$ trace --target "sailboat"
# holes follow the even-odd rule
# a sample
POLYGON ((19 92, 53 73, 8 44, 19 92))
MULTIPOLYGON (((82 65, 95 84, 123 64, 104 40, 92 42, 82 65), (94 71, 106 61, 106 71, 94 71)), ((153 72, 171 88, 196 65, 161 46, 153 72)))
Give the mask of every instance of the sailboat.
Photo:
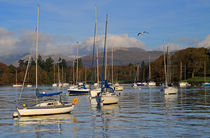
POLYGON ((204 87, 209 87, 210 85, 210 83, 206 81, 206 62, 204 62, 204 83, 201 85, 204 87))
MULTIPOLYGON (((28 71, 28 83, 26 87, 29 88, 33 87, 32 86, 32 83, 31 85, 29 77, 30 75, 28 71)), ((30 56, 28 61, 28 65, 30 65, 31 60, 31 56, 30 56)))
MULTIPOLYGON (((179 86, 180 88, 184 88, 190 86, 192 85, 187 82, 188 81, 183 81, 182 78, 182 62, 180 62, 180 79, 179 86)), ((185 77, 185 79, 186 79, 186 78, 185 77)))
POLYGON ((55 63, 53 67, 54 75, 54 84, 53 82, 52 87, 57 87, 57 83, 55 83, 55 63))
POLYGON ((101 88, 101 92, 97 95, 96 99, 98 104, 100 105, 103 104, 101 105, 115 104, 119 102, 119 96, 117 96, 113 88, 110 87, 106 79, 106 75, 107 59, 107 52, 106 48, 107 34, 108 18, 108 14, 106 17, 106 25, 105 36, 104 49, 103 64, 102 79, 101 88), (103 77, 105 76, 105 84, 103 84, 103 77), (105 63, 105 67, 104 65, 105 63), (105 75, 104 74, 105 72, 105 75))
MULTIPOLYGON (((168 70, 165 68, 167 68, 166 61, 165 52, 164 55, 164 64, 165 78, 165 87, 164 85, 161 89, 161 91, 163 91, 165 95, 171 94, 175 94, 179 91, 178 90, 177 88, 172 86, 168 86, 168 70)), ((168 46, 167 48, 167 54, 168 52, 168 46)))
POLYGON ((13 84, 13 87, 22 87, 22 84, 18 83, 17 80, 17 69, 16 72, 16 84, 13 84))
POLYGON ((114 56, 113 52, 114 54, 113 49, 112 47, 112 83, 115 91, 123 91, 124 87, 119 85, 119 83, 118 82, 114 84, 113 79, 114 75, 113 70, 114 66, 113 68, 113 54, 114 56))
POLYGON ((152 87, 156 86, 156 82, 152 81, 151 80, 151 72, 150 59, 150 55, 149 57, 149 76, 148 80, 149 80, 147 85, 150 87, 152 87))
POLYGON ((31 88, 32 86, 32 85, 29 80, 29 72, 28 74, 28 81, 27 88, 31 88))
MULTIPOLYGON (((29 116, 42 115, 59 114, 63 113, 67 113, 71 112, 74 108, 74 106, 77 102, 77 98, 74 98, 72 102, 73 103, 61 102, 61 93, 63 92, 46 93, 45 92, 41 93, 40 92, 38 86, 38 61, 37 63, 38 55, 38 33, 39 15, 39 7, 38 5, 37 18, 36 37, 36 91, 35 89, 36 97, 36 104, 32 106, 26 106, 26 104, 21 105, 23 106, 18 106, 17 104, 17 111, 19 112, 14 112, 13 117, 18 117, 18 115, 23 116, 29 116), (53 95, 58 95, 60 96, 60 100, 47 100, 41 101, 40 98, 51 96, 55 96, 53 95)), ((18 102, 21 99, 22 91, 21 91, 18 102)), ((27 75, 27 70, 25 75, 26 77, 27 75)), ((23 90, 23 87, 22 88, 23 90)))
MULTIPOLYGON (((100 87, 99 86, 99 74, 98 59, 98 46, 97 48, 97 53, 96 57, 97 67, 96 74, 97 72, 97 83, 94 83, 94 88, 91 88, 90 93, 90 98, 96 98, 96 97, 101 91, 100 87)), ((91 84, 92 86, 93 74, 94 58, 95 53, 94 52, 96 47, 97 35, 97 9, 95 6, 95 15, 96 13, 95 27, 94 36, 93 49, 92 62, 91 69, 92 67, 91 72, 91 84)))
POLYGON ((80 94, 78 95, 82 94, 86 94, 89 93, 90 89, 85 86, 86 85, 82 83, 78 83, 78 62, 79 64, 78 58, 79 60, 78 55, 78 45, 77 47, 77 69, 76 73, 77 71, 76 78, 76 82, 77 86, 76 87, 74 86, 70 86, 68 90, 69 94, 71 95, 75 95, 80 94))

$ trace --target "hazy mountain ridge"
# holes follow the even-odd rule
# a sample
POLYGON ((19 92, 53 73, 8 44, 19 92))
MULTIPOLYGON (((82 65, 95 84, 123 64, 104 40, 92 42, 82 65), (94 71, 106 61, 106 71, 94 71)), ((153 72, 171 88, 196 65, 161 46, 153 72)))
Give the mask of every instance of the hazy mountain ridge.
MULTIPOLYGON (((147 62, 149 61, 149 55, 150 57, 150 61, 153 61, 159 57, 162 53, 161 51, 147 51, 143 49, 134 47, 130 48, 115 48, 113 49, 114 61, 114 65, 127 65, 131 63, 132 64, 140 64, 142 61, 147 62)), ((55 54, 47 55, 43 53, 40 54, 44 60, 49 57, 53 58, 53 60, 57 63, 59 58, 65 59, 68 65, 72 66, 72 63, 75 58, 76 60, 76 57, 74 56, 65 56, 61 54, 55 54)), ((21 59, 25 60, 29 60, 28 59, 30 55, 28 54, 24 54, 21 58, 20 54, 19 56, 12 55, 14 56, 10 57, 10 62, 7 62, 7 60, 3 60, 3 58, 0 58, 1 61, 6 64, 13 64, 16 66, 18 65, 18 61, 21 59)), ((91 66, 92 58, 92 54, 89 54, 89 55, 81 57, 82 59, 83 65, 86 66, 90 67, 91 66)), ((107 49, 107 63, 111 65, 111 63, 112 49, 107 49)), ((99 64, 102 65, 103 59, 103 51, 101 52, 99 52, 99 64)), ((95 55, 95 66, 96 64, 96 53, 95 55)), ((35 56, 32 57, 35 59, 35 56)))
MULTIPOLYGON (((131 63, 132 64, 139 64, 143 61, 148 62, 149 60, 149 55, 150 57, 150 61, 153 61, 159 57, 162 53, 163 52, 157 51, 145 51, 144 49, 138 48, 114 48, 113 51, 113 59, 114 65, 127 65, 131 63)), ((90 55, 82 57, 83 64, 86 66, 90 66, 91 64, 92 59, 92 55, 90 55)), ((107 52, 107 64, 111 64, 112 53, 112 49, 108 49, 107 52)), ((103 52, 99 52, 99 64, 101 65, 103 61, 103 52)), ((95 66, 96 64, 96 59, 95 61, 95 66)))

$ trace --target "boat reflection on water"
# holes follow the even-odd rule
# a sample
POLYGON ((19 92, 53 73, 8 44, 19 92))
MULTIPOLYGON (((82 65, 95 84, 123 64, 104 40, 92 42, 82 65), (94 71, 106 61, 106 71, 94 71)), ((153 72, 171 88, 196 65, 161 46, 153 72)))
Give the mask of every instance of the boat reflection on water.
POLYGON ((119 105, 117 104, 103 105, 98 105, 97 100, 96 102, 96 98, 90 98, 91 108, 93 110, 104 113, 105 112, 106 113, 107 112, 111 112, 116 109, 119 109, 119 105))
POLYGON ((166 106, 168 104, 174 104, 172 103, 176 104, 177 102, 178 94, 171 94, 169 95, 164 95, 165 99, 166 106))
POLYGON ((26 132, 35 132, 37 135, 37 132, 48 132, 59 133, 63 131, 62 126, 62 125, 67 124, 73 125, 72 130, 73 131, 78 131, 78 128, 74 125, 78 122, 76 117, 75 117, 71 114, 67 113, 67 114, 47 115, 41 116, 29 116, 17 118, 15 119, 16 121, 15 125, 19 126, 20 128, 19 132, 20 131, 22 131, 21 127, 25 127, 26 126, 31 128, 27 130, 24 130, 24 134, 26 132))
POLYGON ((176 107, 178 103, 178 94, 171 94, 169 95, 164 95, 165 100, 165 104, 166 110, 168 113, 173 112, 174 109, 175 111, 174 107, 176 107))
POLYGON ((113 104, 109 105, 104 105, 101 107, 101 111, 106 112, 104 111, 109 111, 107 112, 112 111, 116 109, 119 109, 119 105, 117 104, 113 104))
POLYGON ((96 100, 96 98, 90 98, 90 102, 91 108, 92 109, 94 110, 98 108, 98 104, 96 100))

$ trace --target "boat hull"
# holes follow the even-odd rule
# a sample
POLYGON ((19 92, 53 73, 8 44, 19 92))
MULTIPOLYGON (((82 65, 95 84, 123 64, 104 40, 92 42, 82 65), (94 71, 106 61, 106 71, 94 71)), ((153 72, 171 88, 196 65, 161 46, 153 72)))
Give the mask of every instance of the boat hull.
POLYGON ((74 105, 70 104, 66 105, 57 106, 49 107, 33 107, 17 108, 17 109, 20 116, 30 116, 43 115, 58 114, 66 113, 70 112, 74 109, 74 105))
POLYGON ((123 86, 117 86, 116 88, 115 86, 115 91, 123 91, 124 87, 123 89, 123 86))
POLYGON ((205 83, 201 85, 204 87, 209 87, 210 85, 210 83, 205 83))
POLYGON ((98 95, 96 98, 98 104, 106 105, 113 104, 117 104, 119 101, 119 97, 117 95, 109 93, 105 94, 100 95, 102 96, 98 95))
POLYGON ((180 88, 187 87, 191 85, 187 82, 180 82, 179 85, 180 88))
POLYGON ((101 92, 101 88, 96 88, 98 89, 94 89, 90 91, 90 94, 91 98, 95 98, 97 95, 97 94, 101 92))
POLYGON ((167 87, 163 89, 163 90, 166 95, 173 94, 174 94, 178 93, 178 89, 175 87, 167 87))
POLYGON ((116 104, 119 102, 119 97, 117 96, 102 96, 101 98, 103 105, 116 104))
POLYGON ((14 84, 13 87, 22 87, 22 85, 20 84, 14 84))
POLYGON ((152 82, 148 82, 148 86, 151 87, 157 86, 156 85, 156 83, 151 81, 152 82))
POLYGON ((88 89, 68 89, 69 94, 73 94, 71 95, 76 94, 85 94, 89 93, 90 90, 88 89))

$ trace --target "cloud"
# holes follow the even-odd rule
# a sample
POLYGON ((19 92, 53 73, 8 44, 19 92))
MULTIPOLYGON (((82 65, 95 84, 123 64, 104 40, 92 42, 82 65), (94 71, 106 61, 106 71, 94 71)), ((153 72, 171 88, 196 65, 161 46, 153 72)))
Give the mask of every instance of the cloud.
MULTIPOLYGON (((46 54, 44 55, 58 54, 62 54, 68 56, 75 56, 77 53, 77 46, 79 49, 79 56, 82 56, 87 55, 92 53, 92 50, 94 37, 90 37, 82 41, 77 44, 71 36, 50 35, 41 32, 40 34, 39 32, 39 53, 46 54)), ((33 49, 33 53, 35 53, 35 42, 36 36, 35 32, 33 32, 26 30, 22 30, 15 32, 2 28, 0 28, 0 43, 1 51, 0 56, 3 56, 13 54, 21 54, 30 53, 33 49)), ((107 47, 108 49, 114 47, 114 48, 121 47, 137 47, 145 49, 145 45, 142 41, 135 38, 129 38, 127 34, 118 35, 108 34, 107 41, 107 47)), ((104 44, 104 35, 98 35, 96 45, 99 49, 99 51, 103 50, 104 44)))
POLYGON ((208 35, 205 39, 205 40, 198 43, 198 47, 201 47, 210 48, 210 35, 208 35))
POLYGON ((168 44, 164 44, 153 49, 152 50, 162 51, 166 51, 167 49, 168 46, 168 49, 170 52, 180 50, 185 48, 187 48, 182 45, 171 43, 166 43, 168 44))
POLYGON ((13 37, 14 33, 15 32, 9 32, 9 31, 5 29, 0 27, 0 50, 1 48, 0 52, 0 56, 7 56, 9 54, 13 54, 11 53, 15 52, 16 46, 15 48, 16 43, 20 42, 19 41, 17 38, 13 37))
MULTIPOLYGON (((107 49, 111 48, 127 47, 136 47, 144 49, 146 48, 143 42, 142 41, 135 38, 129 38, 127 34, 118 35, 108 34, 107 39, 107 49)), ((81 55, 88 55, 84 53, 90 52, 89 53, 93 50, 92 49, 93 45, 94 37, 90 37, 80 43, 79 45, 81 52, 80 50, 81 55)), ((103 50, 104 44, 104 35, 99 35, 98 37, 97 35, 97 40, 96 45, 99 49, 100 50, 98 51, 103 50)))
MULTIPOLYGON (((183 37, 182 37, 170 39, 168 43, 166 44, 161 45, 154 48, 152 50, 162 51, 166 50, 167 45, 170 51, 175 51, 184 49, 188 47, 193 47, 198 46, 199 42, 197 38, 190 38, 186 36, 185 36, 183 37)), ((210 40, 209 41, 210 43, 210 40)))
POLYGON ((193 47, 191 46, 196 46, 198 43, 199 42, 197 38, 190 38, 186 36, 182 36, 184 37, 175 38, 171 39, 170 42, 171 43, 178 43, 183 45, 193 47))

